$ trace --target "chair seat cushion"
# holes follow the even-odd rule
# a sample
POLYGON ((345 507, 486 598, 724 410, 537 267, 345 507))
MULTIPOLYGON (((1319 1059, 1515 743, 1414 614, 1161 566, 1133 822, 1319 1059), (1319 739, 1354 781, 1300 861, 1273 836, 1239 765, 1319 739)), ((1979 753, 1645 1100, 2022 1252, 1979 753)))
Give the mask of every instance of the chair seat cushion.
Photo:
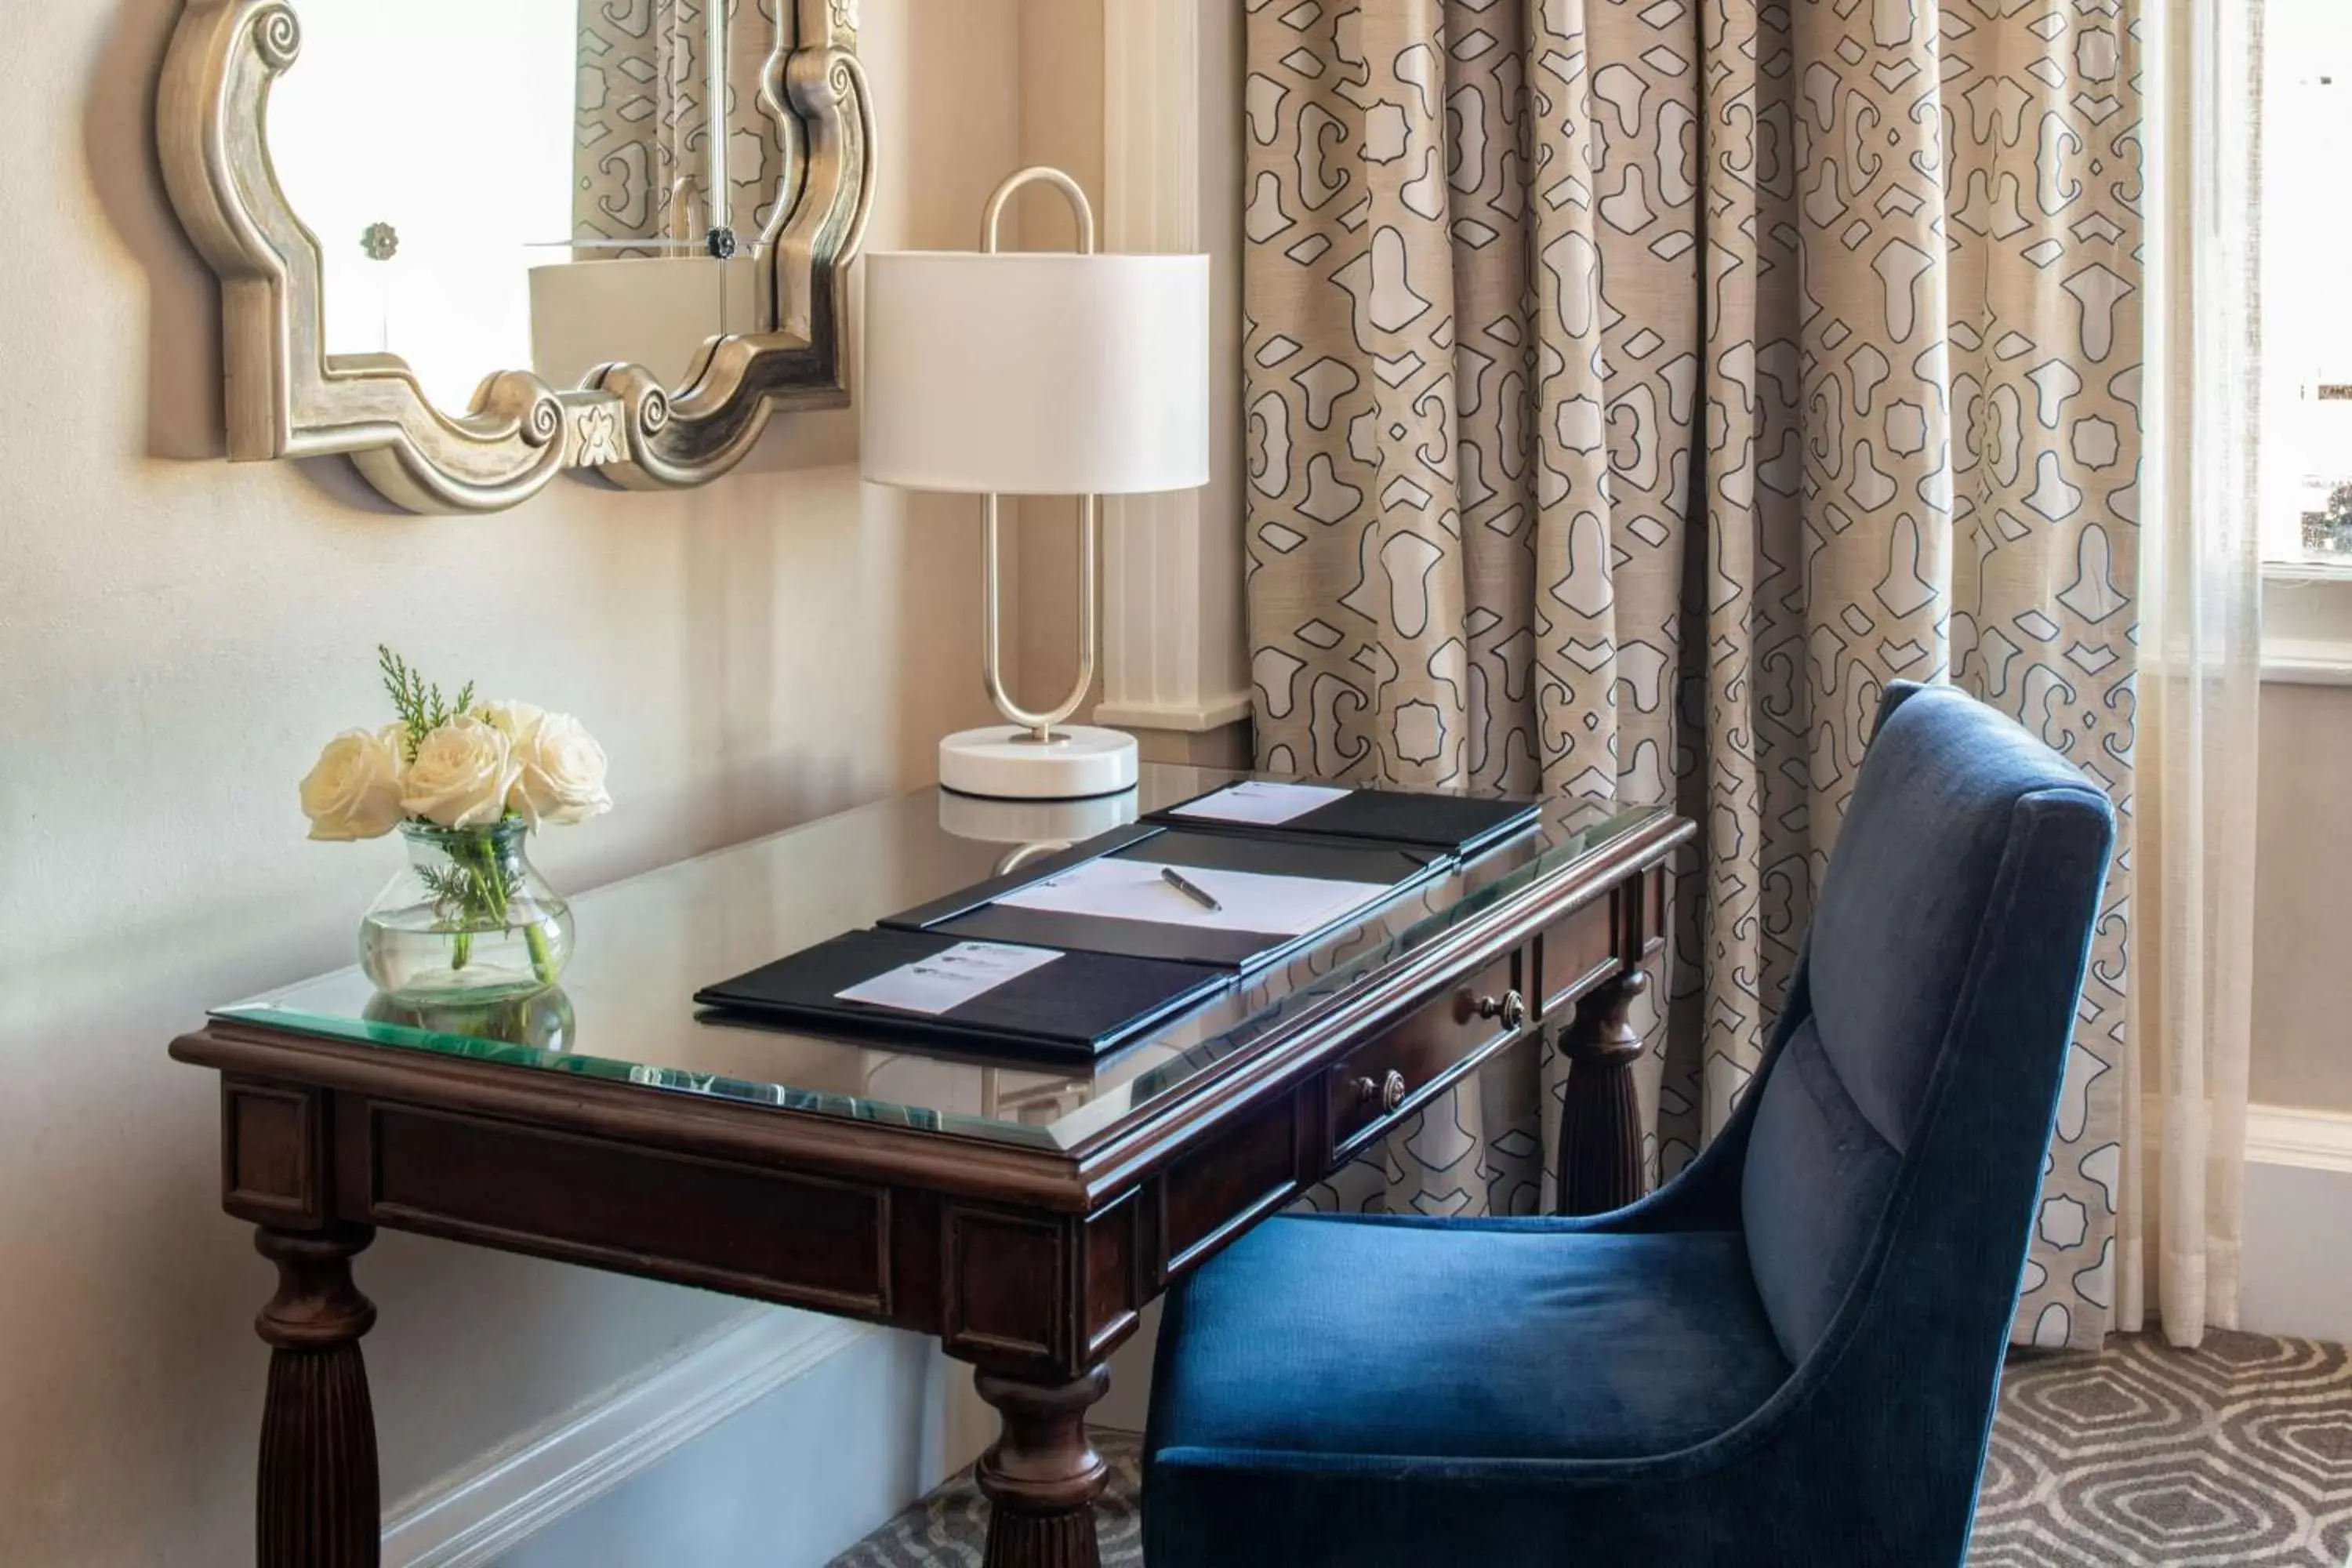
POLYGON ((1672 1452, 1721 1433, 1760 1405, 1790 1373, 1757 1296, 1738 1232, 1596 1236, 1542 1219, 1451 1222, 1299 1215, 1270 1220, 1202 1269, 1169 1305, 1153 1399, 1150 1463, 1247 1468, 1256 1455, 1283 1468, 1313 1468, 1318 1457, 1454 1459, 1633 1458, 1672 1452))

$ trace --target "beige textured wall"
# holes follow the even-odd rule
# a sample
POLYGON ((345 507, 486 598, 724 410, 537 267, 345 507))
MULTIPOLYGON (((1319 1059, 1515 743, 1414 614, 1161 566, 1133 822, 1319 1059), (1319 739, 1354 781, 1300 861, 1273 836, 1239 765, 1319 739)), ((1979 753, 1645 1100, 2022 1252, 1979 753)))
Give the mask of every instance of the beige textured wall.
POLYGON ((2266 684, 2263 695, 2256 882, 2255 982, 2251 1097, 2257 1103, 2352 1112, 2352 959, 2347 959, 2346 936, 2352 916, 2352 688, 2266 684))
MULTIPOLYGON (((743 472, 704 492, 667 498, 603 492, 569 482, 499 519, 415 519, 384 514, 341 466, 220 463, 212 285, 170 216, 152 163, 148 105, 174 0, 12 8, 8 91, 0 95, 0 340, 10 370, 0 395, 0 1559, 16 1567, 229 1563, 249 1556, 253 1444, 265 1360, 249 1325, 271 1282, 242 1229, 217 1214, 215 1083, 163 1054, 205 1006, 349 961, 352 926, 398 850, 304 843, 293 785, 326 734, 378 715, 370 650, 382 637, 423 664, 581 713, 613 752, 615 813, 548 838, 544 868, 574 889, 928 779, 937 733, 983 715, 975 673, 977 531, 955 501, 859 489, 851 416, 793 419, 743 472)), ((389 1499, 569 1405, 732 1310, 719 1299, 388 1236, 360 1264, 384 1318, 370 1342, 389 1499)), ((988 189, 1018 153, 1016 0, 865 0, 866 40, 887 163, 872 243, 961 247, 988 189)))

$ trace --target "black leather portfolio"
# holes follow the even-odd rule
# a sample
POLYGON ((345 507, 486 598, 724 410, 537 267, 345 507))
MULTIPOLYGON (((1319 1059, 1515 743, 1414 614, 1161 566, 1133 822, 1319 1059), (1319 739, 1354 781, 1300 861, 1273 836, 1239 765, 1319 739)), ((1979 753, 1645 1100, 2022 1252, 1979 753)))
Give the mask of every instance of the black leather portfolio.
MULTIPOLYGON (((1123 827, 934 902, 887 918, 884 926, 968 940, 1011 942, 1110 955, 1171 960, 1245 972, 1271 963, 1360 917, 1398 893, 1454 864, 1448 853, 1392 843, 1220 831, 1145 823, 1123 827), (1236 896, 1217 925, 1026 907, 1003 900, 1100 860, 1359 884, 1366 889, 1305 931, 1249 929, 1247 895, 1236 896)), ((1179 894, 1171 891, 1163 901, 1171 911, 1190 915, 1179 894)))
POLYGON ((1385 789, 1356 789, 1274 824, 1216 817, 1219 797, 1244 786, 1228 785, 1146 816, 1145 822, 1257 835, 1302 836, 1401 845, 1469 858, 1534 824, 1540 813, 1540 801, 1513 797, 1482 797, 1385 789))
POLYGON ((955 969, 954 951, 968 936, 887 929, 853 931, 697 993, 694 1000, 723 1020, 813 1026, 827 1032, 919 1037, 925 1042, 965 1046, 977 1050, 1089 1059, 1111 1051, 1232 983, 1231 970, 1200 963, 1083 952, 1057 952, 1031 967, 940 1013, 842 998, 840 993, 898 975, 919 964, 929 975, 955 969))

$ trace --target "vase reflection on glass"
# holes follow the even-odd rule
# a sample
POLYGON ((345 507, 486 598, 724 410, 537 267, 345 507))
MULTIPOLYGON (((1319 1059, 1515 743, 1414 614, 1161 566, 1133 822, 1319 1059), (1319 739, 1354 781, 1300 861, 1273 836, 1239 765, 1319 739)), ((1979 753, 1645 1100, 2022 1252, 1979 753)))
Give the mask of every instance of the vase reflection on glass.
POLYGON ((559 986, 527 995, 484 1002, 460 998, 423 1005, 404 1002, 380 993, 369 998, 361 1015, 368 1021, 435 1035, 525 1047, 560 1056, 572 1050, 576 1040, 577 1021, 568 994, 559 986))
POLYGON ((568 903, 552 890, 527 858, 528 824, 511 816, 486 828, 451 829, 410 820, 400 825, 409 861, 383 889, 362 920, 360 939, 362 969, 379 990, 394 1000, 418 1005, 485 1003, 530 994, 554 986, 572 952, 574 927, 568 903))

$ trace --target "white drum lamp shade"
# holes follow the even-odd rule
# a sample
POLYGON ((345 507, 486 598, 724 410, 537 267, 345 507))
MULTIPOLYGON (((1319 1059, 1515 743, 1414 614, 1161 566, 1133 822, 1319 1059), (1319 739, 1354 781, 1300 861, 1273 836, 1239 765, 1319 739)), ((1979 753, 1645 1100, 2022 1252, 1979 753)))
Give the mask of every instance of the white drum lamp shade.
POLYGON ((869 255, 865 262, 862 470, 867 480, 919 490, 1021 495, 1118 495, 1194 489, 1209 481, 1209 261, 1201 256, 904 252, 869 255))

